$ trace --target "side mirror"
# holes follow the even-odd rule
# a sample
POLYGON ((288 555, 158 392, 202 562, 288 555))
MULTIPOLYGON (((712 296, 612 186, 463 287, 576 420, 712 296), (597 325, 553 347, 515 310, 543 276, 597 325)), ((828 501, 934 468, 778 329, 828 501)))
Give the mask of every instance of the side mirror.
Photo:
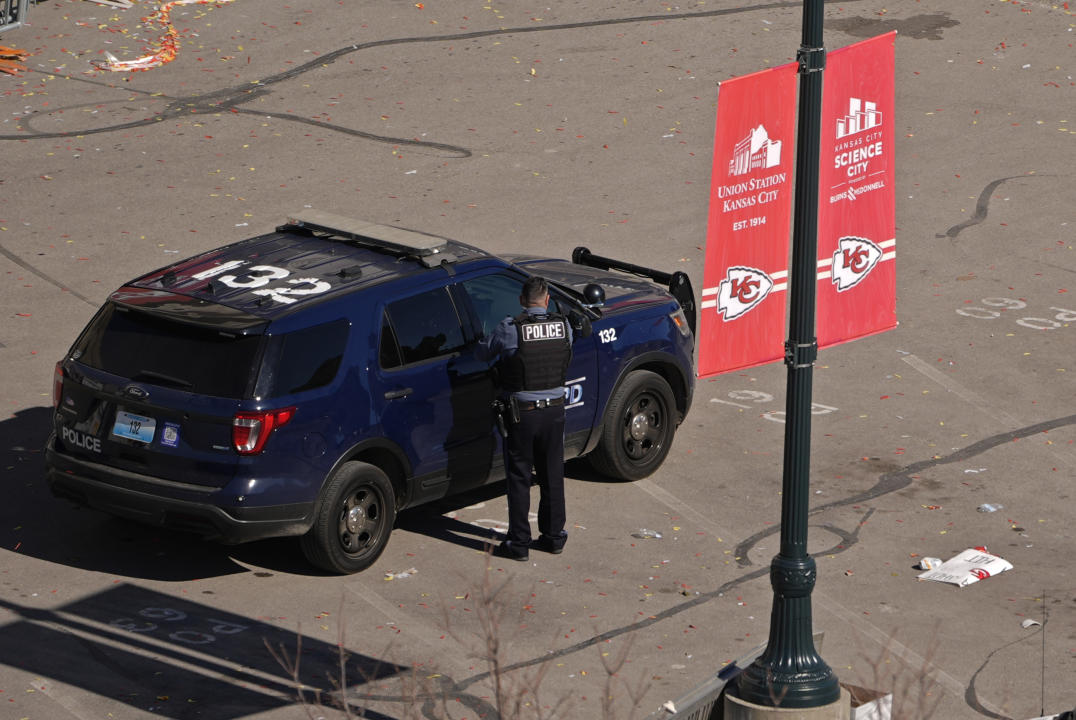
POLYGON ((583 291, 584 299, 584 307, 590 308, 601 307, 605 304, 605 293, 603 288, 597 284, 591 283, 586 285, 583 291))

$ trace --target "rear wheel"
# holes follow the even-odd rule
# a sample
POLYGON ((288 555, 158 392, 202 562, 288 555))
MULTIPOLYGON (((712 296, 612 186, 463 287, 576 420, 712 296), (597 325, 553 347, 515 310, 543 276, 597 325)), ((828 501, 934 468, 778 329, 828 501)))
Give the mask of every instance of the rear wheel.
POLYGON ((376 561, 386 546, 396 518, 396 501, 391 482, 379 468, 360 462, 349 462, 340 467, 324 488, 318 504, 313 526, 301 539, 301 546, 305 556, 313 564, 325 570, 343 574, 350 574, 364 570, 376 561))
POLYGON ((618 479, 637 480, 648 476, 658 469, 669 452, 675 431, 677 409, 672 389, 664 378, 650 371, 636 370, 629 374, 611 398, 604 418, 601 438, 598 446, 588 457, 592 466, 601 473, 618 479))

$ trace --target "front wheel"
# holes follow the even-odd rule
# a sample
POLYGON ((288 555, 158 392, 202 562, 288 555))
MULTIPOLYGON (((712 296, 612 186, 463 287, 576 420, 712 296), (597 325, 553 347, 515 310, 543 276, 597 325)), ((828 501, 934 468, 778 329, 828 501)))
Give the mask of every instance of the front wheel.
POLYGON ((618 479, 637 480, 648 476, 658 469, 669 452, 675 431, 677 410, 672 389, 664 378, 650 371, 636 370, 629 374, 611 398, 604 419, 599 445, 588 457, 591 464, 598 472, 618 479))
POLYGON ((301 539, 301 547, 308 561, 322 569, 342 574, 361 572, 375 562, 386 546, 396 518, 395 494, 387 476, 379 468, 360 462, 348 462, 338 469, 324 488, 318 504, 313 526, 301 539))

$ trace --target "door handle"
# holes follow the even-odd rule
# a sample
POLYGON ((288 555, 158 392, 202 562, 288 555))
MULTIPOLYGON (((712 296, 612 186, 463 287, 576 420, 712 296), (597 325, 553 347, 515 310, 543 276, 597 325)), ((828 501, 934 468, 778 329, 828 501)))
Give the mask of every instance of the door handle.
POLYGON ((410 395, 413 391, 413 389, 409 387, 402 388, 385 392, 383 397, 387 400, 402 398, 410 395))

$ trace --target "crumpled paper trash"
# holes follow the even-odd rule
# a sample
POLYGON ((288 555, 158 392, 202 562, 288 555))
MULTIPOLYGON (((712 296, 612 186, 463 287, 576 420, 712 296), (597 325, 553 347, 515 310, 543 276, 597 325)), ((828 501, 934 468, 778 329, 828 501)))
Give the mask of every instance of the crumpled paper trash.
POLYGON ((940 565, 917 576, 921 580, 928 580, 952 584, 963 587, 1013 568, 1011 563, 997 556, 976 548, 971 548, 944 562, 940 565))

